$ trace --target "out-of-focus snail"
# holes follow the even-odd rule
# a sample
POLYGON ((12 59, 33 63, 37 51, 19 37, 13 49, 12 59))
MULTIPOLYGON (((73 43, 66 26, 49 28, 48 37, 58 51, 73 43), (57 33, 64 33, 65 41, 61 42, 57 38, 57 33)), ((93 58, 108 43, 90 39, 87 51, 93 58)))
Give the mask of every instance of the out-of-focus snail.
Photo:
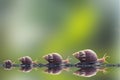
MULTIPOLYGON (((48 65, 53 65, 52 64, 58 65, 62 64, 62 60, 63 60, 61 55, 60 55, 57 53, 53 53, 51 54, 46 55, 45 54, 44 59, 48 61, 48 65)), ((53 66, 51 66, 51 67, 52 67, 53 66)))
POLYGON ((13 65, 12 61, 10 60, 5 60, 3 65, 6 70, 11 70, 11 69, 13 65))
POLYGON ((30 72, 31 71, 33 67, 33 63, 32 59, 28 56, 24 56, 26 57, 22 57, 19 59, 21 63, 21 69, 20 70, 24 72, 30 72))

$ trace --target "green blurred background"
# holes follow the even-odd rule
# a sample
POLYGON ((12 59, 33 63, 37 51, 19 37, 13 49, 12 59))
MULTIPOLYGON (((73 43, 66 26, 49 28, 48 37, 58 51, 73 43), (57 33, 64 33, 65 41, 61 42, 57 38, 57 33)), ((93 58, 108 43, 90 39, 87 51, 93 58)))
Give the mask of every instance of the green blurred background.
MULTIPOLYGON (((35 61, 43 63, 47 63, 43 58, 44 55, 51 53, 56 52, 62 55, 65 60, 68 56, 72 59, 70 59, 71 63, 76 63, 78 60, 71 55, 75 52, 85 49, 90 49, 94 50, 97 54, 100 59, 106 52, 109 57, 108 62, 111 63, 119 63, 118 59, 117 59, 119 56, 116 47, 117 41, 118 43, 118 33, 119 31, 117 26, 118 2, 120 0, 0 0, 0 63, 7 59, 11 59, 14 63, 19 63, 18 58, 19 58, 23 56, 29 56, 35 61)), ((118 79, 117 75, 120 70, 118 69, 107 69, 107 73, 104 74, 103 72, 98 72, 97 75, 89 78, 82 77, 74 75, 73 76, 73 72, 78 69, 72 68, 68 71, 64 71, 59 75, 52 75, 44 73, 45 68, 39 69, 35 69, 28 73, 24 73, 19 71, 19 68, 13 69, 9 71, 7 71, 2 68, 0 70, 0 80, 119 80, 120 78, 118 79)))

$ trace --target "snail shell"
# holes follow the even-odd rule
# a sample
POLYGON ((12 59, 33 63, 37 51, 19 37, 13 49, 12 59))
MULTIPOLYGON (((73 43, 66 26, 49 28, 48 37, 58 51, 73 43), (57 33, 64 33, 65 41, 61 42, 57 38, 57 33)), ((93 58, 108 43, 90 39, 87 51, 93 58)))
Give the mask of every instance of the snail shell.
POLYGON ((83 62, 89 63, 90 62, 96 62, 97 60, 97 55, 96 54, 93 50, 87 49, 85 50, 84 50, 77 52, 73 54, 75 57, 76 58, 82 63, 83 62))
POLYGON ((32 61, 31 57, 27 56, 23 57, 20 58, 21 65, 21 69, 20 70, 24 72, 30 72, 32 69, 32 65, 33 61, 32 61))
POLYGON ((52 53, 52 54, 45 55, 44 58, 44 59, 48 61, 48 64, 52 63, 55 64, 61 64, 62 62, 62 56, 60 54, 56 53, 52 53))
POLYGON ((13 65, 11 60, 5 60, 4 63, 4 68, 7 70, 11 70, 11 69, 13 65))

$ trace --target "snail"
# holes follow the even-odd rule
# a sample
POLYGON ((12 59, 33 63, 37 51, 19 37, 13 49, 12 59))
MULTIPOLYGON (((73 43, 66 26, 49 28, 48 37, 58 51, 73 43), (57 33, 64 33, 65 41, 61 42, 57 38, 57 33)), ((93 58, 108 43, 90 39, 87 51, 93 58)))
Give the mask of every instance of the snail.
POLYGON ((64 70, 67 68, 64 66, 62 66, 69 63, 69 60, 68 59, 64 60, 63 59, 61 55, 57 53, 53 53, 43 56, 46 61, 47 59, 48 63, 45 65, 49 68, 44 71, 50 74, 55 74, 56 75, 61 73, 63 69, 64 70))
POLYGON ((105 72, 105 68, 104 67, 100 67, 101 64, 102 66, 102 64, 107 62, 106 59, 108 56, 104 55, 102 58, 98 59, 97 55, 93 50, 87 49, 85 50, 84 50, 77 52, 73 54, 75 58, 76 58, 81 62, 79 62, 74 65, 78 68, 80 69, 76 71, 75 70, 74 74, 80 76, 87 77, 91 77, 95 75, 97 75, 95 74, 99 71, 101 71, 105 72), (98 65, 100 66, 97 66, 98 65))
POLYGON ((9 70, 11 70, 13 65, 12 61, 10 60, 5 60, 3 65, 4 69, 9 70))
POLYGON ((25 57, 21 57, 19 60, 21 63, 21 69, 20 70, 24 72, 30 72, 32 70, 33 66, 33 62, 31 58, 32 57, 26 56, 25 57))
POLYGON ((87 49, 83 50, 82 50, 73 54, 73 56, 79 60, 80 62, 79 61, 76 65, 77 67, 77 64, 83 64, 81 63, 85 64, 83 63, 88 64, 93 64, 98 63, 102 64, 103 63, 107 63, 106 58, 109 56, 106 56, 106 54, 101 58, 99 60, 97 55, 93 50, 87 49))
MULTIPOLYGON (((44 59, 48 61, 48 64, 47 65, 52 65, 53 64, 58 65, 62 64, 62 59, 63 61, 62 56, 57 53, 52 53, 50 54, 44 56, 43 55, 44 59)), ((53 66, 51 66, 51 67, 52 67, 53 66)))

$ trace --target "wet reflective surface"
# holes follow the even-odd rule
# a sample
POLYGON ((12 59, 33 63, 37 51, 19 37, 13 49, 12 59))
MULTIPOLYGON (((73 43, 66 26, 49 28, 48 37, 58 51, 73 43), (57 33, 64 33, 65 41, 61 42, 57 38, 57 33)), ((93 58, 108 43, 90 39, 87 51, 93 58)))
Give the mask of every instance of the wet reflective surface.
POLYGON ((87 49, 86 50, 82 50, 73 54, 73 56, 79 61, 76 63, 70 63, 68 59, 66 60, 63 59, 61 55, 57 53, 53 53, 46 55, 43 57, 47 62, 48 63, 38 63, 33 61, 31 57, 27 56, 26 56, 19 58, 20 64, 13 63, 11 60, 5 60, 3 64, 0 65, 2 67, 6 70, 10 70, 14 67, 15 68, 21 68, 19 69, 23 72, 31 72, 33 68, 34 69, 39 69, 46 68, 42 70, 49 74, 55 75, 62 74, 63 71, 67 71, 67 70, 73 73, 74 75, 84 77, 92 77, 97 75, 97 73, 101 71, 104 72, 106 71, 106 68, 116 68, 120 67, 120 64, 111 64, 105 63, 106 58, 105 56, 102 58, 98 59, 97 55, 93 50, 87 49), (73 68, 78 69, 76 70, 72 70, 73 68), (73 71, 70 71, 71 70, 73 71))

